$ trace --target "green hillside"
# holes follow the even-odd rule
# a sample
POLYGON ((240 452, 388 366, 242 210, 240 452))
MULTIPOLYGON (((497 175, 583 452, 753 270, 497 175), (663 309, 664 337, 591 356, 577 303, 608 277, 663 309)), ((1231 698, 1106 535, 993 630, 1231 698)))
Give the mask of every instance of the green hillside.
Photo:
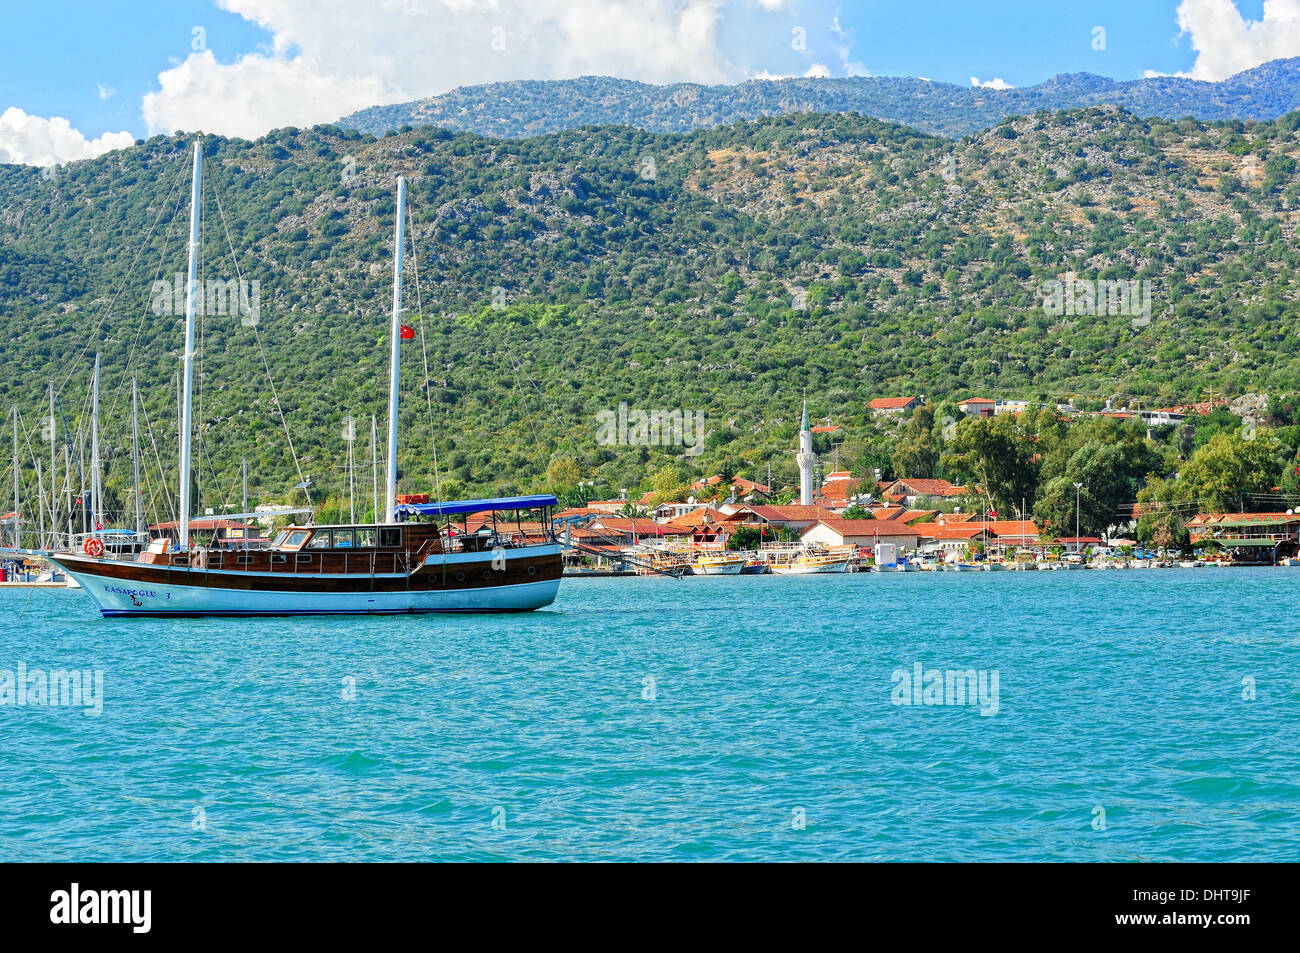
MULTIPOLYGON (((800 400, 806 395, 812 415, 846 425, 841 465, 892 459, 874 440, 863 405, 873 396, 920 392, 934 400, 981 396, 1158 406, 1215 392, 1289 394, 1300 380, 1296 227, 1300 112, 1269 122, 1147 121, 1109 107, 1013 119, 958 143, 855 115, 789 115, 679 135, 608 126, 511 141, 424 128, 378 139, 333 127, 277 131, 255 142, 206 137, 208 195, 204 234, 206 277, 235 278, 221 217, 224 213, 244 277, 261 282, 260 333, 304 472, 334 497, 345 488, 343 418, 358 418, 358 457, 368 460, 369 416, 385 405, 394 176, 408 175, 417 266, 408 270, 407 322, 423 329, 430 371, 425 377, 419 339, 404 344, 403 488, 431 487, 430 412, 445 496, 541 489, 552 457, 570 456, 601 494, 644 487, 656 466, 676 458, 685 473, 724 468, 788 479, 800 400), (702 455, 680 455, 680 448, 599 446, 597 416, 626 402, 632 408, 702 410, 709 435, 702 455), (1069 272, 1086 281, 1150 281, 1150 324, 1125 314, 1048 314, 1042 287, 1069 272)), ((92 351, 102 351, 111 489, 128 479, 128 372, 139 377, 157 442, 153 480, 172 477, 181 318, 152 312, 152 282, 184 270, 189 170, 184 136, 163 137, 46 175, 29 168, 0 165, 0 409, 17 401, 38 455, 44 390, 53 377, 70 424, 83 411, 92 351)), ((252 330, 229 315, 204 318, 197 418, 203 436, 201 506, 238 502, 238 461, 247 456, 254 500, 289 499, 296 476, 252 330)))

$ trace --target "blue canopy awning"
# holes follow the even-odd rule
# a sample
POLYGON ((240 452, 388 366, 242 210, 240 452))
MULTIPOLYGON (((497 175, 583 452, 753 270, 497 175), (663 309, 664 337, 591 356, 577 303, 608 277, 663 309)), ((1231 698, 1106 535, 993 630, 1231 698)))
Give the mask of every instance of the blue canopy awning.
POLYGON ((528 496, 452 501, 422 504, 400 504, 395 507, 396 513, 401 516, 412 516, 419 515, 428 516, 465 514, 493 510, 511 511, 558 505, 558 498, 550 494, 528 496))

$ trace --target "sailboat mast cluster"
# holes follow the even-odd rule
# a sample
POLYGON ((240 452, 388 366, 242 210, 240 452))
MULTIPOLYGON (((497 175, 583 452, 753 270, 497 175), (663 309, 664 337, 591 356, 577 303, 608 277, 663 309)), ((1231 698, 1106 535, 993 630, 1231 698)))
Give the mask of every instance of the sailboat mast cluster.
MULTIPOLYGON (((398 176, 390 334, 387 453, 382 520, 379 516, 377 422, 373 416, 371 429, 374 524, 290 525, 266 545, 233 548, 195 543, 192 492, 193 375, 199 263, 203 151, 197 140, 193 147, 188 273, 178 415, 178 512, 176 540, 155 537, 144 551, 128 559, 87 539, 84 553, 60 552, 50 558, 78 580, 105 616, 529 611, 552 603, 559 588, 563 550, 553 531, 552 514, 559 502, 551 495, 459 501, 415 502, 397 496, 401 341, 413 332, 401 321, 407 191, 406 177, 398 176)), ((102 511, 99 461, 97 357, 92 398, 92 462, 95 520, 102 511)), ((143 525, 139 459, 138 391, 133 380, 131 419, 138 531, 143 525)), ((350 423, 348 466, 351 487, 354 429, 350 423)))

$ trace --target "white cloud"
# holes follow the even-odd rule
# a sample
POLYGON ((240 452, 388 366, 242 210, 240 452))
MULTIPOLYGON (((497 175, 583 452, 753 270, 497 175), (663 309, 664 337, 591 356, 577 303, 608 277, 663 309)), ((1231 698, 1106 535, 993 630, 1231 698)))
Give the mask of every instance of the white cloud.
POLYGON ((23 164, 45 166, 94 157, 115 149, 125 148, 133 144, 136 138, 129 132, 106 133, 93 140, 89 140, 73 127, 67 119, 56 117, 48 119, 29 115, 17 107, 10 107, 0 114, 0 163, 23 164))
POLYGON ((1182 0, 1177 10, 1179 27, 1188 35, 1197 58, 1191 71, 1175 74, 1201 80, 1218 81, 1273 59, 1300 56, 1300 0, 1264 0, 1261 20, 1245 20, 1233 0, 1182 0))
POLYGON ((1013 85, 1006 82, 1001 78, 995 78, 988 81, 981 82, 977 77, 971 76, 970 81, 972 87, 1000 90, 1015 89, 1013 85))
MULTIPOLYGON (((159 76, 159 89, 146 95, 141 108, 150 131, 199 130, 246 137, 260 136, 273 127, 333 121, 357 109, 434 95, 458 86, 516 79, 564 78, 590 74, 614 75, 658 83, 685 81, 720 83, 739 81, 744 74, 721 53, 717 33, 725 0, 379 0, 361 5, 354 0, 217 0, 218 5, 259 25, 273 35, 273 48, 223 63, 209 50, 197 52, 159 76)), ((768 10, 784 7, 784 0, 757 0, 768 10)))
POLYGON ((99 98, 102 100, 107 100, 116 94, 117 90, 104 84, 101 83, 97 85, 99 98))
POLYGON ((804 74, 804 78, 830 78, 831 74, 829 67, 820 63, 813 63, 804 74))

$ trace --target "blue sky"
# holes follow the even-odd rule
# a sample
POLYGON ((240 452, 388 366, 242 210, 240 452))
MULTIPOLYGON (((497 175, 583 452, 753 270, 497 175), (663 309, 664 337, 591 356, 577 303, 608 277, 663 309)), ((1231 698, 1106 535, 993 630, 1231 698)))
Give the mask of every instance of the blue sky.
POLYGON ((328 121, 367 105, 433 95, 455 86, 515 78, 548 78, 598 73, 651 81, 735 82, 763 75, 918 75, 968 86, 974 77, 1025 87, 1064 72, 1090 71, 1118 79, 1136 79, 1151 71, 1215 79, 1279 55, 1300 55, 1300 18, 1288 22, 1285 15, 1300 12, 1300 0, 1098 0, 1091 2, 936 0, 473 0, 424 0, 425 14, 412 14, 418 5, 368 3, 364 0, 0 0, 0 161, 40 161, 42 147, 59 161, 121 145, 121 139, 183 128, 254 137, 276 126, 328 121), (1104 49, 1094 49, 1097 27, 1104 29, 1104 49), (47 125, 53 117, 65 118, 70 129, 47 125))

